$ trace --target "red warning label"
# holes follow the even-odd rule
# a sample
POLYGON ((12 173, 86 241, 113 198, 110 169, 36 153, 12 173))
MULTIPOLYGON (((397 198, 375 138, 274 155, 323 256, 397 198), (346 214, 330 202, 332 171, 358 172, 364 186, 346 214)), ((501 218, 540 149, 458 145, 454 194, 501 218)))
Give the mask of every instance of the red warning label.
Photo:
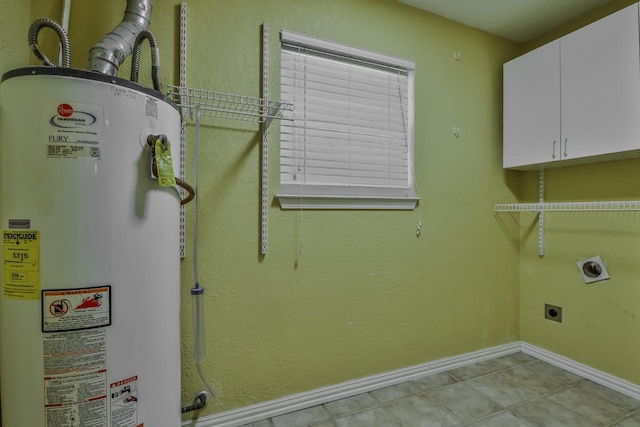
POLYGON ((138 426, 138 376, 134 376, 110 384, 110 389, 111 427, 134 427, 138 426))
POLYGON ((42 332, 56 332, 89 329, 111 325, 111 311, 110 306, 111 286, 103 286, 77 289, 47 290, 42 290, 42 332))

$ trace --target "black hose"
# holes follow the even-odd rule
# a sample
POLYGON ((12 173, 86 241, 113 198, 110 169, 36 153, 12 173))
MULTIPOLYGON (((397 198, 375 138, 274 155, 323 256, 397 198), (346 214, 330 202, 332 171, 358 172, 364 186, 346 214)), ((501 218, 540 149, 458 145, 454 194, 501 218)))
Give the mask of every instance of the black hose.
POLYGON ((181 411, 183 414, 188 412, 195 411, 199 410, 207 406, 208 400, 209 400, 206 392, 202 391, 197 393, 194 399, 193 404, 188 406, 182 407, 181 411))
POLYGON ((28 39, 29 45, 34 54, 44 65, 53 67, 56 66, 41 50, 37 42, 38 33, 42 28, 47 27, 54 29, 58 35, 62 48, 62 62, 61 66, 64 68, 70 68, 70 64, 71 60, 70 55, 70 46, 68 37, 62 26, 55 21, 47 18, 42 18, 34 21, 31 25, 28 32, 28 39))
POLYGON ((135 41, 132 53, 131 78, 129 79, 133 82, 138 82, 138 78, 140 62, 140 56, 141 46, 145 39, 148 39, 151 49, 152 71, 152 77, 154 89, 160 92, 160 87, 158 75, 159 73, 159 52, 157 40, 151 31, 145 30, 138 34, 135 41))

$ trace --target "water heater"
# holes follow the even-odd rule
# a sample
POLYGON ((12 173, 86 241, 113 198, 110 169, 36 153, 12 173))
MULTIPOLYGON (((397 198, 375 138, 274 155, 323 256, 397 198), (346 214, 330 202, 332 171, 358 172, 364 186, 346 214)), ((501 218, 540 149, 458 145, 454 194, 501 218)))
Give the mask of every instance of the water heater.
POLYGON ((123 79, 94 72, 54 67, 32 67, 13 70, 5 74, 0 85, 0 222, 2 229, 2 274, 0 304, 0 371, 2 427, 168 427, 180 425, 179 246, 179 196, 174 186, 160 187, 152 172, 149 136, 166 136, 165 142, 175 142, 170 151, 176 160, 181 120, 176 105, 158 92, 123 79))

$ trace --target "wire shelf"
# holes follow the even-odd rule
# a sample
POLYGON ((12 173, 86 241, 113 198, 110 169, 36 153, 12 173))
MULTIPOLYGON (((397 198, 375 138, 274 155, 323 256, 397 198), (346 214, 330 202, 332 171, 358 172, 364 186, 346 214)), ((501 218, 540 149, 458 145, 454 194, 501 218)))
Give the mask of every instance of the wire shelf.
POLYGON ((498 204, 494 205, 494 212, 539 212, 543 211, 547 212, 574 211, 636 211, 640 210, 640 201, 597 201, 593 202, 572 202, 550 203, 527 203, 505 204, 498 204))
POLYGON ((494 204, 494 212, 536 212, 538 220, 538 256, 544 257, 544 234, 545 214, 548 212, 591 212, 614 211, 640 211, 640 201, 636 200, 616 201, 599 201, 577 202, 544 202, 544 198, 545 178, 544 169, 540 169, 538 176, 538 203, 526 203, 494 204))
POLYGON ((283 119, 284 111, 293 111, 293 105, 290 103, 259 98, 193 88, 169 85, 170 90, 168 94, 185 112, 193 113, 196 108, 200 109, 202 116, 262 123, 275 119, 283 119))

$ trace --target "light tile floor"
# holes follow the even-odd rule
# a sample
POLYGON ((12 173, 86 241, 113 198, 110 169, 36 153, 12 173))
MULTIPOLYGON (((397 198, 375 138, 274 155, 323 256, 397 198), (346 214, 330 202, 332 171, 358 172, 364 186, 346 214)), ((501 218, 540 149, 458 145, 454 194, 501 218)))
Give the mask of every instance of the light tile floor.
POLYGON ((430 427, 441 426, 506 427, 527 426, 562 427, 566 426, 585 427, 605 426, 610 427, 640 427, 640 401, 636 400, 522 353, 511 355, 429 376, 367 393, 246 425, 246 427, 430 427))

